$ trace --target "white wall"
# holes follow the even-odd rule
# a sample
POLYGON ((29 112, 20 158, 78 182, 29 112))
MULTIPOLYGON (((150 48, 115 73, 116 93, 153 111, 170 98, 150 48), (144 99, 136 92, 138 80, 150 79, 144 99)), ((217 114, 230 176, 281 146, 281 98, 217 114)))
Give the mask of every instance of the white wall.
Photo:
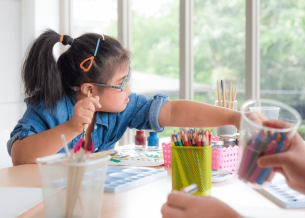
MULTIPOLYGON (((21 69, 23 59, 30 44, 41 34, 44 29, 51 28, 59 33, 60 29, 60 0, 0 0, 0 28, 1 32, 0 37, 0 106, 0 130, 4 129, 12 131, 14 127, 22 116, 27 106, 23 102, 23 89, 21 81, 21 69)), ((54 53, 55 57, 59 57, 59 43, 54 46, 54 53)))
POLYGON ((0 0, 0 28, 1 32, 0 37, 0 103, 0 129, 12 130, 15 125, 22 114, 21 82, 20 71, 22 59, 22 42, 21 38, 22 32, 22 25, 21 21, 22 5, 21 0, 0 0))
MULTIPOLYGON (((59 1, 61 0, 36 0, 35 7, 35 38, 37 38, 43 31, 47 29, 51 29, 55 31, 60 34, 60 7, 59 1)), ((57 43, 54 47, 53 52, 54 53, 56 60, 59 56, 60 48, 60 43, 57 43)), ((29 0, 32 1, 34 0, 29 0)))

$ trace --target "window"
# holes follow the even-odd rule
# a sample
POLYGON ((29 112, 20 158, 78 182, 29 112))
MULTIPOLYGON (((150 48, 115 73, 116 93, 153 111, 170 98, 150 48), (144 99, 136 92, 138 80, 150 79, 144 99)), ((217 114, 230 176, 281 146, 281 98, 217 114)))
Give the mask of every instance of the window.
POLYGON ((260 45, 261 49, 260 70, 260 74, 261 98, 274 99, 285 103, 296 109, 301 115, 303 122, 298 131, 305 139, 305 88, 304 84, 305 78, 305 31, 304 14, 305 6, 304 1, 299 0, 295 1, 275 0, 261 0, 260 5, 260 12, 261 16, 260 27, 260 45))
POLYGON ((71 22, 70 26, 71 36, 74 38, 78 37, 83 34, 87 32, 93 32, 102 34, 106 34, 115 38, 119 37, 118 36, 118 32, 117 28, 118 24, 117 17, 117 0, 71 0, 71 22))
MULTIPOLYGON (((132 0, 132 49, 133 61, 132 65, 133 69, 133 75, 131 79, 131 91, 136 93, 145 95, 151 97, 159 93, 169 95, 171 100, 179 98, 179 14, 179 0, 158 0, 152 1, 132 0)), ((173 132, 173 128, 167 128, 164 132, 160 133, 158 137, 168 137, 170 132, 173 132)))
POLYGON ((194 100, 214 105, 217 98, 216 81, 225 80, 227 90, 229 87, 231 81, 233 86, 238 88, 237 100, 239 105, 244 101, 245 73, 245 0, 239 0, 231 1, 223 0, 219 1, 205 0, 194 0, 194 37, 193 41, 194 57, 194 100))

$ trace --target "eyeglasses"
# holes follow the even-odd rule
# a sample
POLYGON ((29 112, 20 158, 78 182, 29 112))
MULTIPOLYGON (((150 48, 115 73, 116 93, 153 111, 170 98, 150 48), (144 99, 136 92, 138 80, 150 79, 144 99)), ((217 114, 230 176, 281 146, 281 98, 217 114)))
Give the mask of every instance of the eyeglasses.
MULTIPOLYGON (((128 74, 123 80, 122 84, 119 86, 113 86, 105 84, 100 83, 88 82, 88 83, 104 87, 119 89, 123 92, 125 91, 127 84, 129 81, 131 77, 131 68, 129 68, 129 70, 128 74)), ((76 91, 80 90, 80 87, 79 86, 70 87, 72 88, 72 90, 76 91)))

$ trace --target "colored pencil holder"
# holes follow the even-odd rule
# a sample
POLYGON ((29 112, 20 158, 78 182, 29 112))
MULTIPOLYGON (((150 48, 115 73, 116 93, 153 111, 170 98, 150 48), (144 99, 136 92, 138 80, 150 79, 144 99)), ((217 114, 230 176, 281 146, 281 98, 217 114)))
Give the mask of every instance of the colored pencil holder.
POLYGON ((94 159, 88 159, 84 162, 76 162, 78 163, 67 162, 66 154, 62 153, 36 159, 39 168, 40 178, 44 203, 45 214, 47 218, 60 217, 101 217, 101 208, 108 161, 110 157, 106 156, 94 159))
POLYGON ((193 195, 198 195, 209 196, 211 193, 211 146, 201 147, 174 146, 172 146, 172 189, 178 191, 192 184, 197 184, 199 190, 193 195))
POLYGON ((238 178, 253 188, 260 188, 269 184, 275 174, 271 168, 261 168, 257 166, 257 162, 258 158, 264 155, 270 155, 283 152, 288 148, 290 140, 296 132, 301 122, 301 116, 296 110, 289 106, 278 101, 266 99, 261 99, 257 100, 249 100, 244 103, 241 108, 241 116, 239 149, 238 166, 238 178), (258 112, 253 112, 249 113, 253 107, 268 107, 273 108, 275 107, 279 108, 278 119, 287 123, 292 127, 283 129, 271 128, 261 125, 256 116, 258 112))
POLYGON ((164 166, 171 167, 172 163, 171 165, 172 157, 172 150, 170 146, 171 146, 171 142, 165 143, 167 142, 163 142, 162 145, 163 152, 164 166))

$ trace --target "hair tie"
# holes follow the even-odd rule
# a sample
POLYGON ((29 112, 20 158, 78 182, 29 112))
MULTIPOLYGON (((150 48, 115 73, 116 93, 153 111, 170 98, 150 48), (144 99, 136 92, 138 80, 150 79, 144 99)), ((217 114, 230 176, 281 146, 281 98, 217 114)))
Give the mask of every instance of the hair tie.
MULTIPOLYGON (((100 41, 100 39, 99 37, 95 51, 94 56, 92 56, 88 58, 81 62, 80 67, 82 69, 86 72, 88 72, 90 69, 92 65, 94 57, 96 56, 98 49, 100 41), (91 60, 90 64, 89 64, 88 68, 86 68, 82 65, 88 61, 91 60)), ((103 40, 105 40, 104 36, 102 34, 103 40)))
POLYGON ((74 39, 73 37, 72 40, 72 41, 70 45, 72 46, 74 39))
POLYGON ((62 44, 63 40, 64 35, 61 35, 60 41, 62 44))

